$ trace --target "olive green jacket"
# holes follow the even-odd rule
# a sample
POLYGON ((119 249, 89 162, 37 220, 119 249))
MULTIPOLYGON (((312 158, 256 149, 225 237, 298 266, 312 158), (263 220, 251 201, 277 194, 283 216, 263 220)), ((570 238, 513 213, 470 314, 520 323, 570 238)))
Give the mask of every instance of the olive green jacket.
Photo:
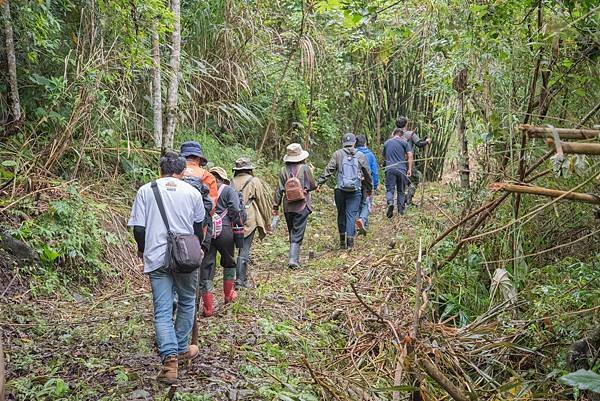
POLYGON ((244 229, 244 235, 248 237, 254 230, 258 229, 259 238, 263 238, 270 229, 270 223, 272 207, 271 202, 271 192, 267 186, 262 180, 247 173, 242 173, 233 177, 231 184, 237 191, 243 190, 243 199, 246 206, 247 220, 244 229))

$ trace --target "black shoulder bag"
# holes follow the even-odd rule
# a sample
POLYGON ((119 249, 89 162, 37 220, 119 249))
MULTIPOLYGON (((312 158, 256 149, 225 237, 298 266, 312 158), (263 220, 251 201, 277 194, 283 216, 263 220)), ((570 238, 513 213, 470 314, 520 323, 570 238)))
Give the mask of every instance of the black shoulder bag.
POLYGON ((165 257, 165 267, 175 273, 191 273, 200 267, 204 256, 199 239, 195 234, 178 234, 171 231, 166 214, 162 198, 155 180, 151 185, 161 216, 167 230, 167 249, 165 257))

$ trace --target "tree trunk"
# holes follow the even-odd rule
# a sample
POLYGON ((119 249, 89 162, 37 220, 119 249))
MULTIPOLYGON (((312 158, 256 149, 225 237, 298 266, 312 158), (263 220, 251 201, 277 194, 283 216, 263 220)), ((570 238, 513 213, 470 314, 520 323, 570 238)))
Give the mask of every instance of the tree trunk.
POLYGON ((153 68, 152 93, 153 115, 154 139, 155 148, 160 148, 162 145, 163 134, 162 119, 162 106, 161 83, 160 51, 160 46, 158 28, 158 22, 154 20, 152 28, 152 48, 153 68))
POLYGON ((180 0, 171 0, 171 10, 173 14, 173 28, 171 44, 172 48, 170 58, 171 79, 169 84, 167 96, 167 118, 164 136, 163 135, 162 148, 164 150, 173 148, 174 135, 177 113, 177 105, 180 63, 181 40, 180 5, 180 0))
POLYGON ((468 148, 468 141, 466 135, 464 112, 464 93, 467 87, 467 69, 462 69, 457 72, 454 82, 454 87, 458 94, 457 109, 457 134, 460 144, 460 159, 459 163, 460 173, 460 187, 467 190, 470 186, 469 172, 470 170, 468 148))
POLYGON ((17 121, 21 119, 20 100, 17 81, 16 60, 12 24, 9 2, 9 0, 4 0, 2 6, 2 14, 4 21, 5 42, 7 59, 9 81, 10 91, 12 120, 8 121, 17 121))

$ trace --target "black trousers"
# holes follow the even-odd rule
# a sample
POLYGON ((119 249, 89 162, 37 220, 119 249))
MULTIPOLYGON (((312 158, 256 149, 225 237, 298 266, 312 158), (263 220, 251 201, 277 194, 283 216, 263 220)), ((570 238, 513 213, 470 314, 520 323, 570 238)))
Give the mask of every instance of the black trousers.
POLYGON ((216 255, 218 251, 221 257, 220 263, 223 268, 236 268, 235 250, 232 227, 228 225, 224 225, 220 236, 216 239, 212 239, 210 248, 208 252, 205 256, 201 266, 201 280, 213 280, 215 275, 216 267, 216 255))
POLYGON ((286 212, 285 215, 286 222, 288 229, 289 239, 290 243, 295 243, 302 244, 307 223, 310 212, 308 208, 306 208, 299 212, 286 212))

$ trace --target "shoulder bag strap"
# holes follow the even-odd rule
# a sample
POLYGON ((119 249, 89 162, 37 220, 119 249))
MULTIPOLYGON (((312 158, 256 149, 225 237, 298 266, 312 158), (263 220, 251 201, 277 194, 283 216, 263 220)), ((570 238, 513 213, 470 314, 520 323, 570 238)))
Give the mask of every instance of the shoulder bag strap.
POLYGON ((296 172, 296 176, 300 181, 303 188, 305 187, 305 180, 303 168, 305 168, 306 164, 299 164, 296 172), (302 172, 302 176, 301 174, 302 172))
POLYGON ((240 192, 243 192, 244 190, 247 186, 254 178, 254 176, 252 176, 244 183, 245 184, 241 187, 240 192))
POLYGON ((294 175, 294 170, 292 166, 288 166, 284 167, 286 173, 287 179, 285 180, 292 178, 298 178, 300 174, 300 169, 301 171, 302 166, 298 165, 294 165, 298 167, 296 170, 296 172, 294 175))
MULTIPOLYGON (((240 192, 243 194, 244 189, 246 188, 255 177, 253 176, 251 176, 244 184, 239 192, 240 192)), ((249 197, 249 199, 245 202, 244 207, 247 207, 254 199, 255 198, 249 197)))
POLYGON ((156 181, 151 182, 151 187, 153 191, 154 195, 156 201, 163 221, 167 230, 168 234, 172 234, 168 221, 162 198, 156 181))
MULTIPOLYGON (((218 189, 218 198, 217 198, 218 200, 224 191, 227 185, 223 183, 218 189)), ((221 217, 222 220, 228 213, 228 208, 226 207, 224 211, 217 215, 221 217)), ((216 208, 216 205, 215 206, 216 208)))

